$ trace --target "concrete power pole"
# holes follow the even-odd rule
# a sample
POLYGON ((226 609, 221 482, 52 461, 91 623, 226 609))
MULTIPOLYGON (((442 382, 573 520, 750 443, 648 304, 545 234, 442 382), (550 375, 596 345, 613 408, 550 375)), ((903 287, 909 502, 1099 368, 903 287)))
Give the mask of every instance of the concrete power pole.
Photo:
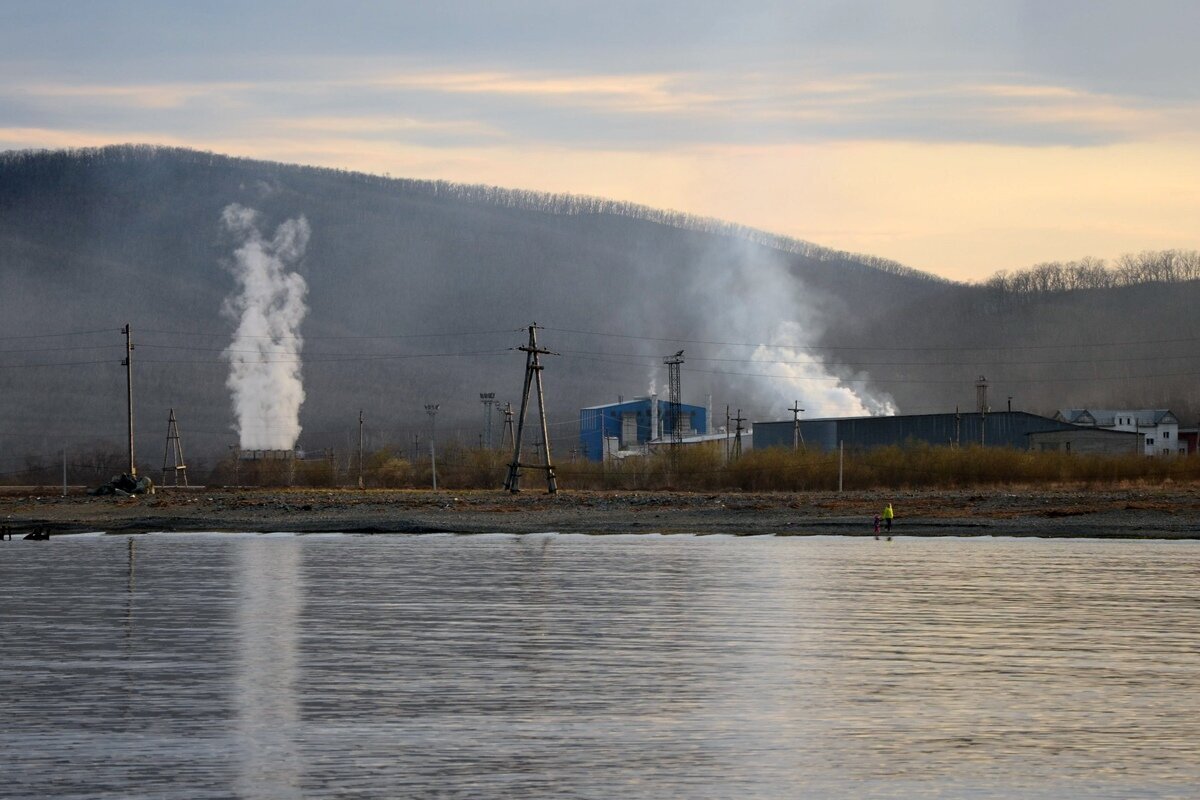
POLYGON ((425 408, 431 420, 431 439, 430 444, 431 462, 432 490, 437 491, 436 451, 436 414, 439 408, 439 404, 425 404, 425 408))
POLYGON ((128 474, 136 479, 136 467, 134 437, 134 416, 132 394, 132 353, 134 346, 132 341, 131 326, 127 323, 122 330, 125 337, 125 345, 126 355, 121 364, 126 367, 127 379, 128 446, 128 455, 129 467, 128 474))

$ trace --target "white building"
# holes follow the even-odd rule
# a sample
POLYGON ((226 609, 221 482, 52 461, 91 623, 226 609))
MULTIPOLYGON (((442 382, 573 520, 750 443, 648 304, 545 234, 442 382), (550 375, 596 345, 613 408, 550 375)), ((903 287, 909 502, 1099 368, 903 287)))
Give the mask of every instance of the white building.
POLYGON ((1187 446, 1179 437, 1179 420, 1169 409, 1062 409, 1057 412, 1054 419, 1062 422, 1111 430, 1137 432, 1144 434, 1144 455, 1151 456, 1187 455, 1187 446))

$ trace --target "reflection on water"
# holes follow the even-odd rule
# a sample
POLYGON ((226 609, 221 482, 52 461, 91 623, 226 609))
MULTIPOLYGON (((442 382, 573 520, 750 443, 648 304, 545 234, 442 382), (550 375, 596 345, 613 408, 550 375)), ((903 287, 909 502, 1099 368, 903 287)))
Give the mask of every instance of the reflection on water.
POLYGON ((304 584, 301 569, 301 546, 299 540, 262 538, 243 542, 237 552, 237 660, 234 666, 235 745, 240 768, 236 788, 239 798, 273 798, 297 796, 304 766, 296 750, 295 734, 300 720, 296 693, 299 669, 299 626, 304 584))
POLYGON ((1200 797, 1200 544, 1159 542, 790 538, 533 536, 291 537, 174 535, 62 539, 0 548, 0 650, 6 683, 0 702, 6 745, 0 757, 0 797, 597 797, 655 798, 908 797, 1200 797))

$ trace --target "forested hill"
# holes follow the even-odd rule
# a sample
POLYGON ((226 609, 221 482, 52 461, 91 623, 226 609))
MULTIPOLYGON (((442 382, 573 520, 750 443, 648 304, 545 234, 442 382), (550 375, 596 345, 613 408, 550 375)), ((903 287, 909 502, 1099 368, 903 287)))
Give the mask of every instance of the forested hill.
POLYGON ((517 404, 523 376, 522 327, 537 320, 543 343, 553 351, 544 374, 555 445, 571 446, 579 407, 667 389, 662 356, 685 349, 684 401, 740 409, 751 419, 787 418, 792 399, 818 412, 839 381, 875 402, 890 396, 902 412, 972 406, 976 376, 987 374, 997 406, 1010 394, 1023 410, 1050 411, 1059 406, 1167 405, 1187 415, 1200 408, 1192 364, 1200 296, 1196 280, 1147 281, 1070 291, 1029 290, 1021 284, 968 287, 878 259, 856 256, 717 222, 603 200, 374 176, 232 158, 186 150, 125 146, 82 151, 0 154, 0 285, 4 298, 0 407, 5 457, 123 440, 125 419, 122 324, 133 325, 138 432, 143 454, 163 446, 168 408, 174 408, 191 451, 211 457, 235 442, 223 351, 234 325, 221 310, 234 285, 226 265, 236 244, 221 226, 222 210, 233 203, 260 211, 264 236, 285 220, 304 216, 312 236, 299 270, 308 283, 301 443, 345 450, 357 437, 357 412, 365 412, 369 445, 406 445, 429 426, 422 405, 439 402, 438 430, 474 444, 484 424, 480 391, 517 404), (808 385, 773 375, 815 375, 808 385), (755 348, 766 342, 796 345, 786 349, 755 348))

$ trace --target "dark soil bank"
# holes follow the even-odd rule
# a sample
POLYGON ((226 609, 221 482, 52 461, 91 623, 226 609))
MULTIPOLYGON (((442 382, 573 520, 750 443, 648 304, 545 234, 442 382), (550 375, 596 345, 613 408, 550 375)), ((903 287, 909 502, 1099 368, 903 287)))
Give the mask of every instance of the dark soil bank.
POLYGON ((87 531, 130 533, 153 531, 337 531, 372 533, 485 532, 658 533, 808 535, 813 534, 872 535, 872 519, 888 501, 895 506, 897 535, 966 535, 1200 538, 1200 491, 1197 487, 1076 488, 817 493, 562 492, 553 496, 533 492, 511 495, 498 491, 441 492, 374 490, 161 489, 154 496, 115 498, 73 494, 67 497, 14 488, 0 497, 0 514, 18 537, 39 526, 57 534, 87 531))

